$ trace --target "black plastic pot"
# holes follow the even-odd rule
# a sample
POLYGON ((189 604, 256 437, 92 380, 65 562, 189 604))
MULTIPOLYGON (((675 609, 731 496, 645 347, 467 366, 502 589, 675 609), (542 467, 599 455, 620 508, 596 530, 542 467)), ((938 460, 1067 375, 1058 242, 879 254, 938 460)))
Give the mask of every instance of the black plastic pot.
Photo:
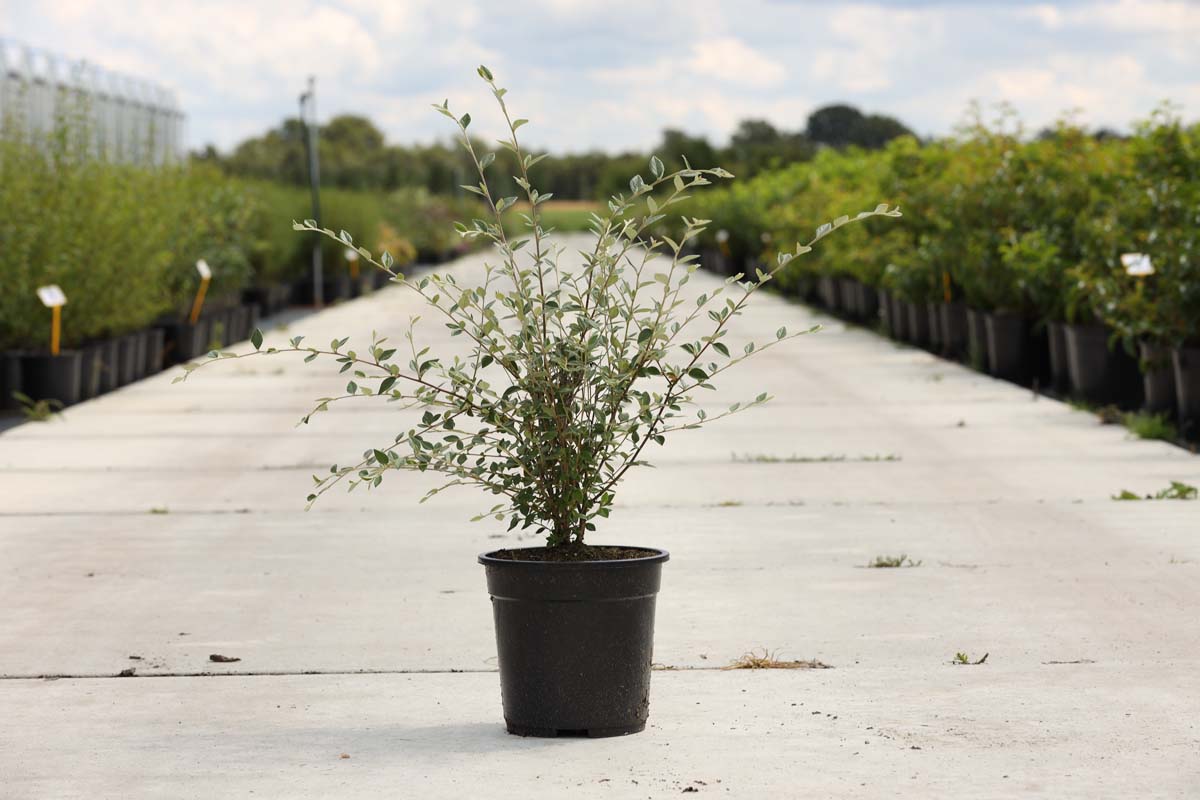
POLYGON ((905 310, 908 320, 908 327, 909 341, 921 347, 927 347, 930 341, 929 318, 928 311, 925 303, 916 303, 904 302, 905 310))
POLYGON ((1005 312, 996 312, 984 315, 986 331, 989 371, 993 376, 1018 382, 1025 381, 1030 375, 1029 325, 1025 318, 1018 314, 1005 312))
POLYGON ((204 355, 208 351, 209 333, 209 324, 207 320, 201 319, 195 324, 184 322, 172 323, 163 327, 165 338, 165 351, 166 363, 173 364, 186 362, 204 355))
POLYGON ((1066 324, 1059 322, 1048 322, 1046 326, 1048 341, 1048 349, 1051 385, 1056 391, 1069 393, 1071 389, 1070 370, 1066 336, 1066 324))
POLYGON ((1171 352, 1168 348, 1143 341, 1139 343, 1140 366, 1142 373, 1144 401, 1143 408, 1152 413, 1174 414, 1177 403, 1174 368, 1171 352))
POLYGON ((929 337, 929 344, 930 350, 936 353, 942 352, 942 348, 941 315, 939 309, 939 304, 929 302, 926 306, 926 313, 928 317, 929 337))
POLYGON ((1114 404, 1127 408, 1138 408, 1141 404, 1141 380, 1136 360, 1119 347, 1110 349, 1111 330, 1101 325, 1066 325, 1066 339, 1071 383, 1074 394, 1086 401, 1099 404, 1114 404))
POLYGON ((832 276, 821 275, 818 279, 818 284, 817 289, 819 298, 823 307, 832 312, 837 310, 838 306, 838 291, 836 281, 832 276))
POLYGON ((877 291, 878 311, 883 330, 888 336, 895 336, 893 325, 893 317, 891 305, 891 296, 888 291, 881 289, 877 291))
POLYGON ((66 406, 76 403, 80 400, 81 386, 81 360, 79 351, 64 351, 57 355, 24 353, 21 362, 21 391, 35 401, 44 400, 55 400, 66 406))
MULTIPOLYGON (((137 337, 133 333, 116 337, 117 351, 117 386, 123 386, 133 382, 137 379, 137 343, 137 337)), ((143 350, 142 366, 144 370, 144 352, 143 350)))
POLYGON ((164 365, 165 335, 163 328, 152 328, 146 331, 146 357, 144 375, 151 375, 156 374, 162 370, 164 365))
POLYGON ((908 341, 909 337, 909 330, 908 317, 906 303, 898 298, 896 295, 890 295, 890 310, 892 321, 892 336, 899 341, 908 341))
POLYGON ((939 305, 940 325, 942 340, 942 352, 949 357, 960 358, 965 356, 968 352, 967 331, 967 308, 961 303, 951 303, 939 305))
MULTIPOLYGON (((324 276, 322 283, 322 299, 324 304, 329 304, 349 298, 350 292, 350 278, 348 274, 340 274, 332 276, 324 276)), ((292 297, 298 305, 313 305, 315 301, 313 295, 313 283, 310 276, 299 280, 294 284, 292 297)))
POLYGON ((1193 435, 1200 430, 1200 345, 1177 347, 1172 353, 1178 409, 1178 416, 1181 428, 1186 432, 1193 435))
POLYGON ((838 305, 844 317, 852 319, 860 318, 858 283, 856 280, 848 278, 840 278, 835 281, 838 288, 838 305))
POLYGON ((875 288, 866 284, 858 283, 858 305, 861 319, 868 324, 873 324, 879 319, 880 307, 879 294, 875 288))
POLYGON ((582 562, 518 561, 496 557, 496 552, 478 556, 484 566, 494 614, 504 714, 508 732, 524 736, 615 736, 643 731, 648 717, 655 605, 663 564, 669 558, 667 551, 645 548, 647 558, 582 562))
POLYGON ((79 348, 81 365, 81 399, 89 399, 103 393, 105 384, 104 380, 105 374, 110 368, 107 362, 108 356, 113 344, 109 339, 96 342, 91 342, 79 348))
POLYGON ((19 404, 12 394, 22 390, 22 358, 19 352, 6 351, 0 353, 0 410, 6 410, 16 408, 19 404))
POLYGON ((973 368, 986 373, 989 369, 989 358, 987 338, 986 312, 968 308, 966 312, 967 328, 967 361, 973 368))

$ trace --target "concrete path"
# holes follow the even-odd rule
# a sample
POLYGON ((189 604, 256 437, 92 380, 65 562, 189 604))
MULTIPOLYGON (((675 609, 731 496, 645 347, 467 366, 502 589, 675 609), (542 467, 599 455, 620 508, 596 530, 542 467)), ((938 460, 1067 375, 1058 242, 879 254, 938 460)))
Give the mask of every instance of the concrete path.
MULTIPOLYGON (((175 386, 166 374, 69 410, 61 420, 15 427, 0 440, 0 798, 268 797, 291 798, 655 798, 687 793, 731 797, 1200 797, 1200 502, 1112 502, 1110 495, 1125 488, 1145 494, 1179 480, 1200 485, 1200 459, 1166 444, 1129 440, 1123 428, 825 318, 830 328, 749 362, 712 405, 770 391, 778 400, 702 431, 680 433, 653 457, 659 469, 630 473, 598 541, 664 546, 672 551, 660 597, 650 726, 644 734, 615 740, 524 740, 504 734, 490 612, 476 553, 519 542, 494 524, 467 522, 489 499, 464 490, 418 506, 428 479, 398 475, 373 495, 331 493, 310 513, 302 510, 311 475, 390 438, 407 424, 403 414, 362 401, 294 427, 311 400, 345 385, 331 370, 290 357, 224 363, 175 386), (725 671, 719 668, 748 651, 767 647, 783 659, 819 659, 828 670, 725 671), (872 558, 903 554, 920 566, 867 570, 872 558), (975 667, 951 664, 958 651, 988 661, 975 667), (212 664, 214 652, 242 660, 212 664)), ((314 341, 400 329, 421 306, 395 287, 267 333, 269 344, 303 332, 314 341)), ((736 333, 763 338, 822 319, 804 307, 765 297, 736 333)), ((479 273, 479 256, 453 266, 464 281, 479 273)), ((432 323, 421 328, 432 343, 448 338, 432 323)))

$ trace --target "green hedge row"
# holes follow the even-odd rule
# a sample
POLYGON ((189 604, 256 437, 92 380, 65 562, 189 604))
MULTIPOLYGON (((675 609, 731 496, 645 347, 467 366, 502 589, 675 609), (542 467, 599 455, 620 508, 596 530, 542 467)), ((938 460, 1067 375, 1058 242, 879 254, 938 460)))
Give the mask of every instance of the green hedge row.
POLYGON ((1102 322, 1126 338, 1174 345, 1200 339, 1200 125, 1187 127, 1166 109, 1139 125, 1128 139, 1098 139, 1067 123, 1035 140, 1024 139, 1013 122, 988 125, 977 121, 953 138, 924 145, 907 136, 876 152, 824 150, 815 160, 696 196, 687 212, 712 221, 703 246, 723 249, 740 271, 746 259, 768 258, 775 248, 810 239, 817 224, 885 202, 900 205, 906 217, 899 220, 875 220, 849 227, 822 241, 815 251, 791 262, 779 277, 780 289, 805 294, 819 275, 851 276, 913 302, 950 299, 983 311, 1016 311, 1036 322, 1102 322), (1142 278, 1127 275, 1120 256, 1131 251, 1150 255, 1156 274, 1142 278))
MULTIPOLYGON (((298 188, 231 179, 208 166, 150 168, 112 163, 92 157, 65 128, 48 141, 32 142, 12 134, 0 136, 0 339, 0 350, 46 347, 50 313, 36 300, 36 287, 57 282, 69 298, 63 316, 63 343, 65 347, 146 327, 161 318, 185 314, 197 289, 196 259, 204 258, 213 269, 212 302, 237 297, 247 285, 292 282, 308 270, 312 240, 292 230, 291 221, 312 216, 308 192, 298 188)), ((324 224, 352 232, 357 241, 373 250, 388 249, 400 265, 419 257, 441 257, 459 245, 450 220, 480 215, 473 202, 434 197, 419 189, 380 193, 331 190, 322 192, 324 224)), ((345 269, 342 250, 333 242, 324 243, 327 270, 345 269)))

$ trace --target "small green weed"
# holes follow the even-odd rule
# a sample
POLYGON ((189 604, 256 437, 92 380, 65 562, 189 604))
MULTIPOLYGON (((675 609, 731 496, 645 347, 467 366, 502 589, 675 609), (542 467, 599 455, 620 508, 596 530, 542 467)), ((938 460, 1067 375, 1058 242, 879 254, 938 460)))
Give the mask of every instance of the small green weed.
POLYGON ((55 417, 64 407, 60 401, 53 399, 34 400, 22 392, 14 391, 12 396, 19 403, 21 412, 28 421, 47 421, 55 417))
POLYGON ((867 564, 867 568, 888 568, 917 567, 921 565, 923 561, 914 561, 905 554, 897 556, 876 556, 875 559, 867 564))
POLYGON ((148 512, 153 515, 164 515, 169 513, 169 509, 166 507, 151 507, 148 512))
POLYGON ((1123 490, 1119 493, 1111 496, 1113 500, 1121 501, 1140 500, 1196 500, 1200 492, 1196 487, 1177 481, 1171 481, 1171 486, 1156 493, 1142 496, 1128 490, 1123 490))
POLYGON ((1131 412, 1123 415, 1123 423, 1130 432, 1139 438, 1144 439, 1171 441, 1177 439, 1177 431, 1166 414, 1153 414, 1146 412, 1131 412))
POLYGON ((970 656, 964 652, 958 652, 951 663, 958 665, 981 665, 985 663, 990 653, 985 653, 982 657, 977 660, 972 660, 970 656))

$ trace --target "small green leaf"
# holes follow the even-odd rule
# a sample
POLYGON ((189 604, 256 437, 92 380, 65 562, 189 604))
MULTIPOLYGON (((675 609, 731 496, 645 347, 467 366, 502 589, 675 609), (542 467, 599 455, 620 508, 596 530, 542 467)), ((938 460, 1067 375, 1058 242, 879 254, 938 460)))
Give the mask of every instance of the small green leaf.
POLYGON ((459 120, 460 125, 465 129, 470 125, 471 121, 471 117, 469 113, 465 113, 459 120))
POLYGON ((390 459, 387 453, 378 449, 373 449, 373 455, 377 463, 381 465, 385 465, 389 463, 390 459))
POLYGON ((662 162, 656 155, 652 155, 649 164, 651 173, 653 174, 656 179, 662 179, 664 172, 664 167, 662 162))
POLYGON ((260 329, 255 328, 251 335, 250 340, 255 349, 260 350, 263 342, 263 335, 260 329))

